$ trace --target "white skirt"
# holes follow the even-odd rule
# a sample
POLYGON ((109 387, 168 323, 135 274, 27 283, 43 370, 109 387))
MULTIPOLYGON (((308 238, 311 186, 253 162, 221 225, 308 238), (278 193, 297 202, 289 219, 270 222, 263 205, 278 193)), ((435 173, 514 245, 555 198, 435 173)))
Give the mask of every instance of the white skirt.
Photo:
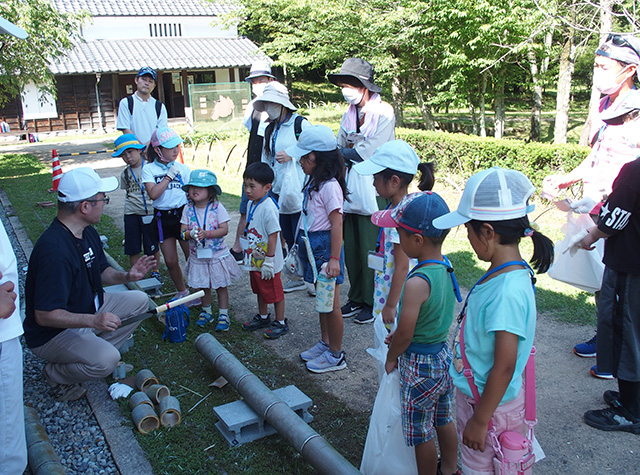
POLYGON ((236 261, 227 250, 226 254, 208 259, 198 259, 195 255, 191 254, 187 262, 186 269, 188 282, 190 287, 200 289, 210 288, 215 289, 227 287, 233 282, 238 280, 242 275, 242 271, 236 261))

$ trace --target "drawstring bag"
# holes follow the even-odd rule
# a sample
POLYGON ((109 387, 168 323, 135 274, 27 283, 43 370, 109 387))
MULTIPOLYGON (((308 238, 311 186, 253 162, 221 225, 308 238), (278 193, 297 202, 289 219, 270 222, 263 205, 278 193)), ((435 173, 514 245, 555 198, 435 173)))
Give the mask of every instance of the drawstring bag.
MULTIPOLYGON (((168 339, 172 343, 179 343, 186 340, 186 329, 189 324, 189 311, 186 305, 182 304, 167 310, 165 316, 165 323, 166 327, 161 339, 164 341, 168 339)), ((170 302, 177 299, 174 298, 169 301, 170 302)))

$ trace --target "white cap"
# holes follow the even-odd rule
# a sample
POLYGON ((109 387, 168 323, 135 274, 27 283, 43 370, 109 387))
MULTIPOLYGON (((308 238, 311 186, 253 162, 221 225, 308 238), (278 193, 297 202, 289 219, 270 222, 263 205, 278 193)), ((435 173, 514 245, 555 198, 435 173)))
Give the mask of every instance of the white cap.
POLYGON ((63 174, 60 180, 58 188, 58 200, 62 202, 76 202, 85 200, 101 192, 105 193, 115 191, 118 187, 118 179, 114 176, 102 179, 96 171, 88 167, 80 167, 68 171, 63 174))
POLYGON ((286 149, 285 153, 291 157, 298 158, 308 154, 313 151, 318 152, 323 152, 336 150, 337 146, 337 141, 334 132, 328 127, 324 125, 313 125, 305 128, 300 135, 297 144, 286 149))
POLYGON ((416 175, 418 170, 419 158, 414 150, 409 144, 402 140, 396 140, 387 142, 378 147, 370 158, 354 165, 353 169, 362 175, 373 175, 388 169, 412 175, 416 175))
POLYGON ((494 167, 474 174, 467 182, 457 210, 444 215, 434 220, 433 224, 436 228, 443 229, 452 228, 472 220, 485 221, 503 221, 523 217, 534 210, 535 206, 528 204, 528 200, 535 191, 535 187, 524 174, 518 171, 494 167))

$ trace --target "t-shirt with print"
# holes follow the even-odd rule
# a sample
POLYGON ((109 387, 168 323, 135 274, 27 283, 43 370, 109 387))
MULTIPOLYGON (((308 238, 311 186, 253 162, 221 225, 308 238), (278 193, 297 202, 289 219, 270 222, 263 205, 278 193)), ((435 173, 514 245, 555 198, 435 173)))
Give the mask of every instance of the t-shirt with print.
MULTIPOLYGON (((170 183, 160 197, 153 201, 154 208, 165 211, 182 207, 187 201, 187 195, 182 189, 183 185, 189 182, 190 174, 190 168, 182 163, 174 162, 179 169, 179 173, 170 183)), ((142 172, 142 182, 158 184, 164 179, 170 167, 161 163, 157 160, 145 165, 142 172)))
MULTIPOLYGON (((494 364, 495 342, 495 332, 504 331, 517 335, 519 339, 516 364, 512 379, 500 403, 503 404, 516 398, 522 386, 522 374, 526 366, 533 343, 536 321, 536 310, 535 297, 531 277, 528 270, 522 269, 501 274, 475 287, 468 300, 464 337, 466 357, 473 372, 474 380, 481 396, 489 374, 494 364)), ((463 373, 464 369, 460 352, 459 331, 454 340, 453 357, 450 370, 454 385, 469 397, 473 397, 467 380, 463 373)))
POLYGON ((144 161, 142 161, 143 165, 139 167, 135 168, 128 166, 123 170, 120 176, 120 187, 125 190, 124 215, 139 215, 143 216, 149 214, 153 214, 153 200, 149 197, 145 187, 142 181, 142 171, 144 168, 144 161))
MULTIPOLYGON (((313 191, 307 192, 307 201, 305 205, 307 213, 306 218, 307 230, 310 232, 331 230, 331 224, 329 218, 330 213, 336 210, 342 215, 343 209, 343 205, 344 199, 342 190, 337 180, 333 178, 321 184, 318 191, 313 191)), ((299 228, 304 230, 304 223, 302 218, 299 223, 299 228)))
MULTIPOLYGON (((247 228, 246 237, 249 242, 249 248, 251 268, 252 271, 260 271, 265 257, 267 254, 269 235, 275 233, 280 233, 281 229, 280 226, 278 209, 272 198, 268 197, 257 205, 254 201, 249 204, 247 216, 247 228)), ((275 248, 274 270, 275 274, 281 271, 283 267, 283 257, 282 248, 280 244, 280 237, 278 236, 275 248)))
MULTIPOLYGON (((230 221, 230 217, 222 204, 216 201, 207 203, 207 208, 197 208, 191 203, 184 207, 180 223, 187 225, 189 230, 199 228, 210 231, 218 229, 221 224, 230 221)), ((217 238, 205 239, 202 244, 193 239, 189 239, 190 255, 195 257, 197 248, 211 249, 213 252, 213 257, 217 257, 227 252, 227 247, 224 241, 224 237, 217 238)))

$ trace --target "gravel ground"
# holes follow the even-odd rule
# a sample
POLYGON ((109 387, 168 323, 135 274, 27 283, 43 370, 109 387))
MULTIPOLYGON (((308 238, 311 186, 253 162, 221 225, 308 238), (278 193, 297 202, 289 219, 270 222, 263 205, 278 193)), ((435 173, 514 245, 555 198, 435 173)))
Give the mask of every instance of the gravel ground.
MULTIPOLYGON (((36 409, 45 428, 55 451, 68 474, 96 475, 101 474, 118 474, 117 469, 102 432, 86 398, 71 402, 57 402, 49 393, 49 389, 42 377, 43 362, 28 349, 22 339, 24 358, 24 403, 36 409)), ((16 235, 8 219, 5 208, 0 203, 0 215, 17 257, 20 280, 20 292, 22 305, 24 306, 24 286, 25 272, 28 262, 16 235)))

